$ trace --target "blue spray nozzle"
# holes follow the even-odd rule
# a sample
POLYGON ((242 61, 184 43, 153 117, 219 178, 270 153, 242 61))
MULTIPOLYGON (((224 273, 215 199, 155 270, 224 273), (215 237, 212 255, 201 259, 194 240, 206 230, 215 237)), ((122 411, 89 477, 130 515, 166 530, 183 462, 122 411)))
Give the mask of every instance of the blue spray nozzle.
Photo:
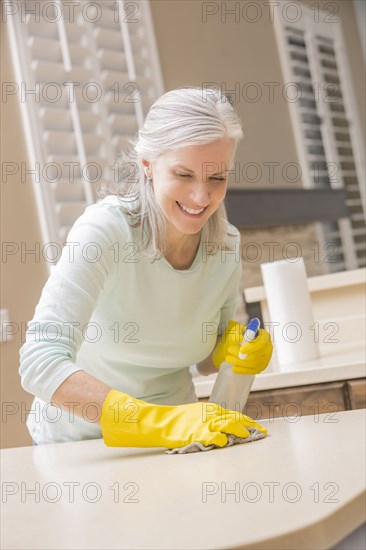
MULTIPOLYGON (((244 334, 242 344, 249 342, 253 340, 257 337, 259 331, 260 325, 260 320, 257 318, 252 318, 249 322, 247 326, 247 328, 244 334)), ((244 359, 248 356, 245 354, 239 353, 239 359, 244 359)))
POLYGON ((254 340, 257 336, 259 331, 260 325, 260 320, 257 318, 252 318, 249 322, 246 329, 244 336, 244 341, 250 341, 254 340))

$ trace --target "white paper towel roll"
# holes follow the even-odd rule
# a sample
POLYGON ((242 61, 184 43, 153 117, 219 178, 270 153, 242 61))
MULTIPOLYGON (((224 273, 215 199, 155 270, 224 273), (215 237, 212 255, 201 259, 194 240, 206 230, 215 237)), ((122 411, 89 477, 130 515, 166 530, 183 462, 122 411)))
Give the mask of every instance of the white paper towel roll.
POLYGON ((319 357, 319 348, 315 339, 314 320, 310 295, 308 288, 306 271, 303 257, 290 260, 283 260, 261 264, 261 269, 266 295, 271 326, 269 331, 273 336, 274 348, 280 365, 312 360, 319 357))

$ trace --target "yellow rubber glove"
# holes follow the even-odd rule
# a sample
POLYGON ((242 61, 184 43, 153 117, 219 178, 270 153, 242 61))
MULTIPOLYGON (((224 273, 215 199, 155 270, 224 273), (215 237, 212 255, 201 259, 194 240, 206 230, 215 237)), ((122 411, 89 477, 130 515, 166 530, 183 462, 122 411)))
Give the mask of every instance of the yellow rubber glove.
POLYGON ((250 374, 254 375, 263 371, 268 365, 272 355, 273 347, 270 335, 265 329, 260 329, 257 337, 253 341, 245 343, 241 345, 244 333, 247 327, 235 321, 231 320, 228 324, 225 332, 216 346, 212 355, 213 364, 219 369, 224 360, 233 366, 233 372, 241 374, 250 374), (239 359, 239 353, 247 354, 246 359, 239 359))
POLYGON ((178 448, 194 442, 199 442, 206 446, 213 444, 223 447, 229 442, 226 434, 233 434, 242 438, 247 438, 250 434, 247 428, 255 428, 266 434, 267 430, 248 417, 235 411, 229 411, 213 403, 201 402, 175 406, 156 405, 148 403, 112 389, 107 395, 102 407, 100 422, 103 438, 106 445, 114 447, 157 447, 178 448))

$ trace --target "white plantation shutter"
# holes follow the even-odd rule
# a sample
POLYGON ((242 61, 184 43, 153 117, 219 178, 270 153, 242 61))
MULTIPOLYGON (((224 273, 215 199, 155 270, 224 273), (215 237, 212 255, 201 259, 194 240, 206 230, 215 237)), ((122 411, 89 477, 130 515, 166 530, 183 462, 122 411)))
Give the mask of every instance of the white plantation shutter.
POLYGON ((136 133, 141 126, 151 104, 164 92, 149 4, 147 0, 86 2, 74 1, 63 2, 59 0, 47 3, 15 0, 8 0, 7 21, 19 93, 31 169, 38 167, 34 176, 37 205, 44 244, 54 242, 62 246, 73 223, 83 212, 86 206, 96 201, 96 188, 102 180, 111 182, 116 176, 116 157, 128 137, 136 133), (25 93, 32 90, 36 93, 25 93))
POLYGON ((275 6, 274 19, 283 72, 288 87, 289 105, 302 171, 304 186, 311 188, 345 188, 350 218, 319 224, 319 236, 322 245, 330 257, 327 265, 330 272, 366 266, 365 207, 365 170, 364 145, 354 96, 340 21, 337 15, 309 8, 299 3, 295 11, 291 12, 291 5, 286 12, 275 6))

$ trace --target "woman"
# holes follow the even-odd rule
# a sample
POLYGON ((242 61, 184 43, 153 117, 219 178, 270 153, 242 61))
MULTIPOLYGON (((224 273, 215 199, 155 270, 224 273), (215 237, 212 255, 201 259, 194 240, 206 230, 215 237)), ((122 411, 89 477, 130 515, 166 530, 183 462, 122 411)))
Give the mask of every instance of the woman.
POLYGON ((36 396, 27 423, 33 441, 38 444, 104 437, 105 444, 113 446, 159 446, 177 448, 193 442, 223 446, 228 442, 226 432, 247 438, 250 426, 266 431, 249 418, 197 400, 189 368, 193 363, 204 375, 217 370, 224 358, 235 364, 239 372, 258 373, 267 366, 273 350, 268 333, 262 329, 255 342, 240 347, 239 340, 245 327, 231 320, 235 309, 241 272, 237 251, 240 241, 239 231, 227 222, 223 200, 227 189, 227 172, 231 168, 237 145, 242 136, 240 121, 232 105, 219 91, 205 95, 200 88, 181 88, 162 95, 151 107, 144 124, 130 148, 122 154, 120 180, 115 189, 103 188, 97 203, 89 206, 73 225, 59 260, 45 285, 19 354, 22 388, 36 396), (249 355, 244 361, 238 358, 239 350, 249 355))

